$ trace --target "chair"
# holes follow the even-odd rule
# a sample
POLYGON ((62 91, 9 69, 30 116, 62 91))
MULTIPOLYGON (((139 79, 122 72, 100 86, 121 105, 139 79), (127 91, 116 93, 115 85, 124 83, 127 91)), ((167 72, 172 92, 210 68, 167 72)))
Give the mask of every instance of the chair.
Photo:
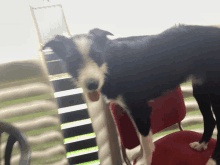
MULTIPOLYGON (((202 135, 203 134, 191 131, 184 131, 181 126, 181 121, 185 118, 186 114, 186 108, 184 102, 182 93, 179 87, 177 89, 149 103, 152 108, 151 122, 152 126, 152 133, 154 134, 166 128, 178 123, 180 131, 169 134, 158 140, 154 142, 155 146, 155 150, 153 154, 152 165, 160 165, 164 164, 169 165, 205 165, 210 157, 214 151, 216 140, 211 138, 207 150, 200 152, 191 149, 189 145, 192 142, 201 140, 202 135)), ((114 120, 118 130, 121 142, 122 150, 123 157, 127 165, 130 165, 131 163, 128 159, 125 149, 132 149, 140 145, 140 142, 135 130, 135 129, 127 115, 120 106, 114 104, 110 104, 110 108, 112 112, 114 120)), ((135 164, 136 160, 132 163, 135 164)))
POLYGON ((11 135, 8 138, 8 140, 5 152, 5 165, 10 165, 10 160, 13 146, 16 141, 18 140, 21 153, 20 162, 19 160, 19 165, 29 165, 31 160, 31 150, 29 145, 24 134, 20 132, 20 130, 13 126, 9 124, 4 122, 0 122, 0 134, 4 132, 5 132, 11 135))

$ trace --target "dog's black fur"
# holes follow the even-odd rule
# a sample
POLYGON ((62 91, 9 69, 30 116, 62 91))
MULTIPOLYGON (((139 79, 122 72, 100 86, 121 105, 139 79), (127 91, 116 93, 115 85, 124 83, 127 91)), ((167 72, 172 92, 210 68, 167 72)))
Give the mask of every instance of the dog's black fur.
MULTIPOLYGON (((204 122, 204 132, 202 137, 199 142, 200 146, 198 144, 194 147, 199 147, 199 148, 205 144, 205 148, 207 145, 211 138, 216 124, 217 124, 217 128, 219 133, 220 122, 218 121, 220 118, 220 83, 214 83, 211 81, 206 81, 202 83, 204 84, 193 84, 193 95, 195 98, 199 106, 199 108, 203 116, 204 122), (213 114, 214 112, 214 116, 215 114, 216 120, 214 118, 213 114), (211 108, 211 106, 212 107, 212 111, 211 108)), ((214 152, 212 156, 214 160, 216 160, 219 165, 220 161, 220 137, 218 133, 217 137, 217 141, 216 146, 214 152)))
MULTIPOLYGON (((105 36, 113 34, 99 29, 92 29, 87 37, 90 42, 89 58, 100 67, 104 64, 109 68, 105 74, 104 84, 98 89, 109 99, 116 99, 120 94, 127 108, 134 120, 139 131, 142 136, 148 136, 150 128, 150 122, 151 108, 148 104, 149 100, 159 97, 164 93, 175 88, 185 81, 189 76, 193 76, 203 81, 212 81, 214 84, 220 82, 220 29, 216 27, 178 25, 166 30, 160 34, 152 36, 133 37, 115 40, 110 40, 105 36)), ((74 41, 74 37, 70 39, 60 36, 56 36, 53 40, 49 41, 43 48, 51 47, 58 56, 65 61, 69 73, 77 80, 81 70, 86 65, 74 41)), ((97 79, 96 83, 100 83, 97 79)))

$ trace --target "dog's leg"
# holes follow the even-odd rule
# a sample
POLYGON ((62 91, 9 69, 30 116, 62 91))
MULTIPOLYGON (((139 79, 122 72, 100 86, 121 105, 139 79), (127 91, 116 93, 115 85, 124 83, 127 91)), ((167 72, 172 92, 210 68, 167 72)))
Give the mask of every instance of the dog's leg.
POLYGON ((143 148, 143 150, 145 154, 145 158, 147 162, 147 165, 150 165, 152 161, 152 155, 155 149, 155 148, 152 138, 152 131, 150 131, 149 135, 145 137, 141 135, 140 136, 141 144, 143 148))
POLYGON ((207 146, 210 139, 213 133, 213 132, 215 125, 215 120, 212 113, 211 108, 210 99, 208 94, 201 94, 197 95, 194 95, 195 98, 199 106, 199 108, 202 114, 204 122, 204 132, 202 138, 199 142, 196 142, 190 143, 190 147, 196 150, 201 151, 207 149, 207 146))
POLYGON ((140 139, 141 144, 143 148, 144 155, 147 165, 149 165, 151 164, 153 151, 155 150, 155 147, 152 140, 152 133, 150 129, 150 120, 151 108, 148 104, 147 100, 134 100, 136 99, 129 100, 126 97, 126 104, 128 107, 130 112, 129 116, 130 115, 135 126, 138 131, 138 132, 140 139))
POLYGON ((216 161, 214 161, 214 160, 210 158, 206 164, 207 165, 216 165, 216 161))
POLYGON ((217 141, 216 146, 214 152, 212 156, 212 158, 216 161, 217 165, 220 165, 220 133, 219 135, 220 129, 220 95, 212 94, 210 94, 210 101, 211 99, 212 108, 216 118, 217 128, 217 141))
POLYGON ((204 91, 201 90, 205 90, 201 87, 203 86, 196 87, 198 86, 193 86, 193 95, 197 102, 199 106, 199 108, 202 114, 204 122, 204 132, 202 138, 199 142, 196 142, 190 143, 190 147, 198 151, 201 151, 207 149, 207 146, 210 139, 213 133, 214 127, 215 129, 215 120, 212 113, 211 109, 211 105, 209 95, 207 94, 200 94, 204 91))

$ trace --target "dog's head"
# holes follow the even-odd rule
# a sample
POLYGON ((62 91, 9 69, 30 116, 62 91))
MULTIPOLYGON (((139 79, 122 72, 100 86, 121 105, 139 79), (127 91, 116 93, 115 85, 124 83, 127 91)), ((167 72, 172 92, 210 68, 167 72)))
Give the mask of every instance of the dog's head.
POLYGON ((109 32, 99 29, 94 29, 89 32, 88 36, 87 34, 77 35, 70 38, 65 37, 60 35, 55 36, 55 38, 46 43, 43 49, 50 47, 57 56, 61 58, 65 62, 68 73, 73 77, 75 82, 78 87, 82 88, 87 93, 92 93, 96 92, 100 90, 104 83, 105 74, 107 73, 107 66, 105 62, 104 53, 105 46, 108 41, 107 35, 114 35, 109 32))

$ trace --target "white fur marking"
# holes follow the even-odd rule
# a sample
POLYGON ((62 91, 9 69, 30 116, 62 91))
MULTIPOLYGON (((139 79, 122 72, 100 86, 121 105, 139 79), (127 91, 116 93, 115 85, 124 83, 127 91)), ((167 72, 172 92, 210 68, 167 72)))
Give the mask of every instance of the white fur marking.
POLYGON ((196 76, 191 76, 190 79, 191 77, 192 84, 197 84, 201 85, 202 84, 202 80, 195 77, 196 76))
POLYGON ((202 142, 201 144, 198 142, 192 142, 194 143, 190 143, 190 147, 193 149, 197 150, 198 151, 206 150, 208 145, 208 143, 202 142))
POLYGON ((125 111, 126 109, 126 112, 130 113, 127 111, 127 107, 122 96, 120 95, 116 97, 116 99, 111 100, 113 101, 117 104, 121 106, 125 111))
POLYGON ((79 37, 74 39, 75 43, 77 47, 77 50, 81 53, 84 58, 88 58, 89 53, 90 49, 90 40, 85 36, 79 36, 79 37))
POLYGON ((145 137, 141 135, 140 136, 141 145, 142 145, 144 153, 145 153, 144 156, 147 163, 147 164, 151 164, 152 160, 152 155, 155 149, 155 146, 152 139, 152 132, 150 129, 149 135, 145 137))
POLYGON ((102 64, 103 65, 99 68, 104 72, 102 73, 106 74, 108 73, 108 68, 106 63, 102 64))
POLYGON ((207 165, 217 165, 216 161, 211 158, 210 158, 206 164, 207 165))
POLYGON ((89 92, 89 91, 85 85, 86 80, 91 78, 92 79, 96 79, 99 83, 98 89, 96 90, 100 90, 104 83, 105 74, 104 73, 96 63, 92 61, 86 61, 85 66, 84 68, 80 70, 79 76, 78 78, 78 82, 77 86, 83 88, 84 92, 89 92))

